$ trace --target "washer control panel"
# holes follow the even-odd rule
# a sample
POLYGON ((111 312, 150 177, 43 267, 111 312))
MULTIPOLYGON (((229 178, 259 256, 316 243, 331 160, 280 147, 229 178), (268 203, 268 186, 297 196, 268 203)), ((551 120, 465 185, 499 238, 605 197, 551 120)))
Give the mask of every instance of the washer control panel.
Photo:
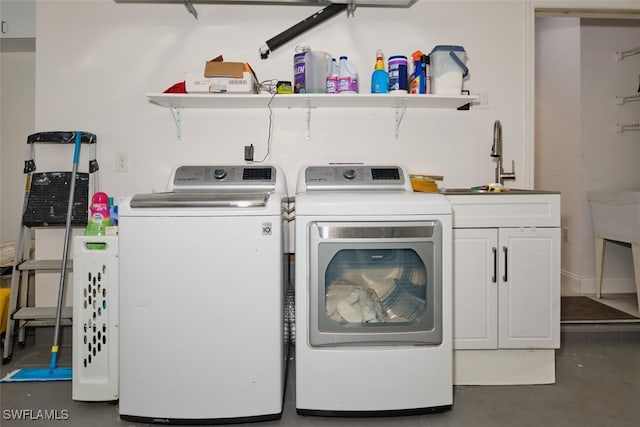
POLYGON ((306 191, 323 190, 327 191, 332 190, 391 190, 406 191, 406 186, 407 180, 404 169, 398 166, 377 166, 355 165, 332 165, 328 166, 311 166, 306 168, 304 178, 306 191))
POLYGON ((170 191, 193 190, 205 191, 210 190, 222 190, 226 189, 235 190, 259 190, 272 189, 275 187, 276 175, 276 169, 272 166, 256 165, 224 166, 192 165, 178 166, 174 171, 170 184, 170 191))

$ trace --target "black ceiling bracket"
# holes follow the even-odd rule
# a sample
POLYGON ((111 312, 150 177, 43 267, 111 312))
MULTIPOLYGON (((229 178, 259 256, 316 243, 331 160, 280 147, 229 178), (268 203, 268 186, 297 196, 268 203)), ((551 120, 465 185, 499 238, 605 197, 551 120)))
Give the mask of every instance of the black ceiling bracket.
POLYGON ((198 19, 198 13, 194 6, 193 5, 191 0, 184 0, 184 3, 185 7, 188 11, 190 13, 194 16, 195 19, 198 19))
POLYGON ((347 16, 349 17, 353 17, 356 8, 356 4, 355 0, 348 0, 347 5, 347 16))

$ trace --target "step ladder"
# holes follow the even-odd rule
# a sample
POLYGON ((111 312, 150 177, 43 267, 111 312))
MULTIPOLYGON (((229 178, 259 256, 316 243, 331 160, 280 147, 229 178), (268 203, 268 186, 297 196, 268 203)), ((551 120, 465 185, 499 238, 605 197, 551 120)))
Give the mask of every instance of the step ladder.
MULTIPOLYGON (((36 229, 49 228, 64 228, 66 224, 72 171, 56 171, 36 172, 35 156, 36 152, 35 146, 39 144, 69 145, 74 149, 76 131, 38 132, 27 137, 27 153, 23 171, 26 177, 21 219, 11 277, 11 290, 3 352, 3 364, 9 363, 12 357, 13 341, 16 335, 20 346, 25 345, 26 327, 55 326, 57 307, 35 307, 35 272, 55 272, 62 273, 62 253, 59 259, 33 259, 32 243, 36 229)), ((96 134, 81 131, 81 144, 88 144, 90 149, 88 172, 77 172, 76 177, 71 227, 86 227, 88 216, 89 196, 95 192, 98 166, 96 159, 96 134)), ((62 307, 61 326, 72 325, 72 307, 62 307)), ((68 257, 65 274, 70 274, 73 268, 72 257, 68 257)))

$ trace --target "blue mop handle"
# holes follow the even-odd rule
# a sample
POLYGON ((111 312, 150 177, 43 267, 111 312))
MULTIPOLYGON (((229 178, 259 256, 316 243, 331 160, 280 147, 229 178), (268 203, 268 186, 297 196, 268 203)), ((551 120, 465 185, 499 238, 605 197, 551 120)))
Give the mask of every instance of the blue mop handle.
POLYGON ((51 349, 51 356, 49 368, 49 374, 53 374, 56 369, 57 365, 58 353, 59 346, 58 345, 54 345, 51 349))
POLYGON ((75 137, 74 156, 73 160, 73 164, 76 165, 79 163, 80 148, 81 144, 81 140, 82 132, 78 131, 77 130, 75 137))
POLYGON ((52 346, 52 350, 50 366, 50 373, 53 373, 57 365, 58 350, 60 331, 60 322, 62 313, 62 309, 64 290, 66 279, 66 269, 71 228, 76 179, 79 160, 82 132, 76 130, 75 137, 75 141, 73 165, 70 186, 68 207, 66 221, 64 243, 61 269, 56 311, 56 316, 54 332, 54 341, 52 346))

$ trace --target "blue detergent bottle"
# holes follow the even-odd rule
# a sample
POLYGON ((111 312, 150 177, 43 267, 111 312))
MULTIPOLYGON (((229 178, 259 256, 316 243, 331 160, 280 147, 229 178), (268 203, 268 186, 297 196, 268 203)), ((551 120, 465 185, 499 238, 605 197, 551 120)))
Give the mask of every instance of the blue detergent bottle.
POLYGON ((374 70, 371 77, 371 93, 389 93, 389 79, 387 71, 385 71, 384 63, 383 54, 382 50, 378 50, 376 54, 376 61, 374 70))

